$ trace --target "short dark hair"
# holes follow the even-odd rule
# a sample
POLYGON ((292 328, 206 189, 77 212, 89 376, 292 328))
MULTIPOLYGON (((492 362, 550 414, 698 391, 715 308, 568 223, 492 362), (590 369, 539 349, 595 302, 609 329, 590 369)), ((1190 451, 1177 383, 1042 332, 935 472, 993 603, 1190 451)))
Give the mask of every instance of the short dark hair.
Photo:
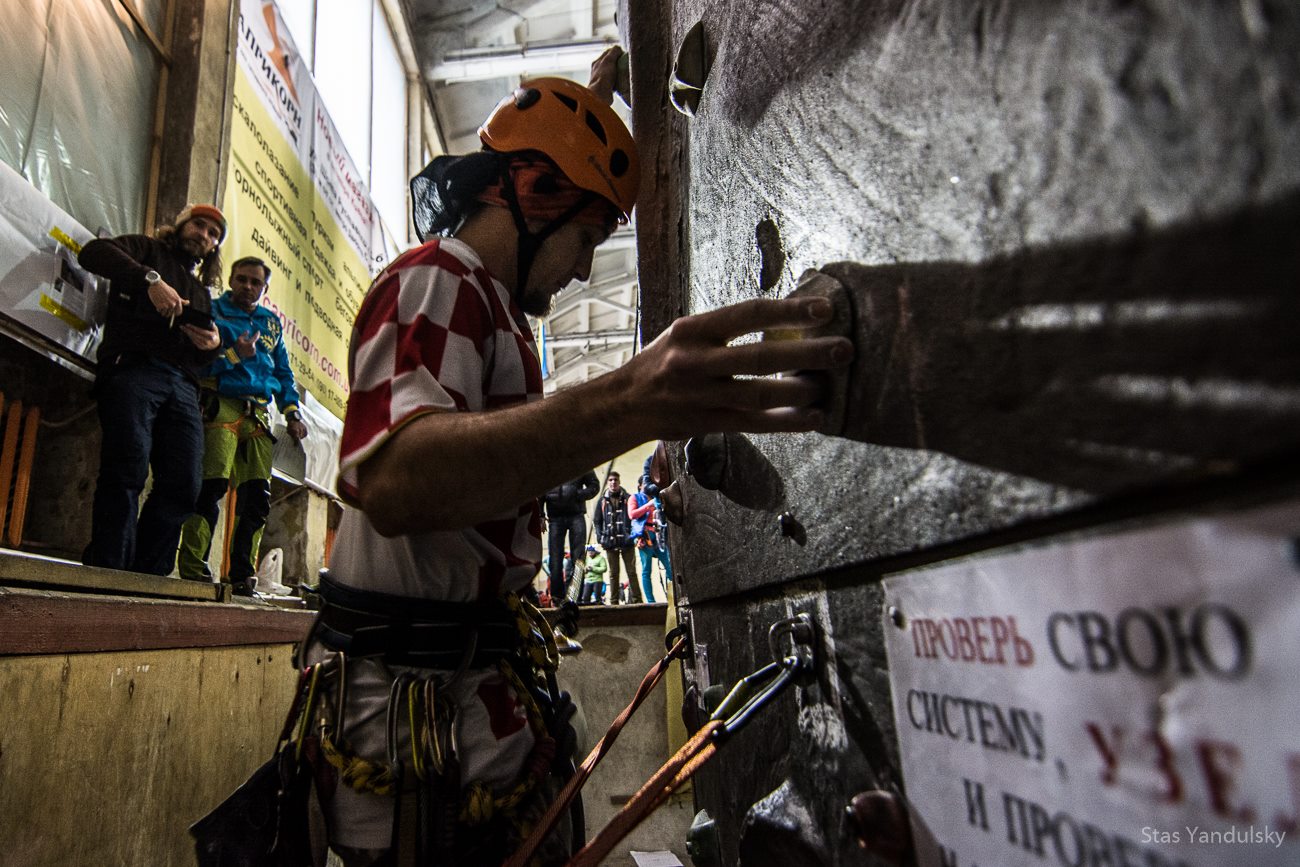
POLYGON ((233 276, 236 270, 241 267, 248 266, 257 266, 263 269, 264 273, 264 282, 269 286, 272 270, 262 259, 254 256, 245 256, 232 263, 230 270, 230 275, 233 276))
POLYGON ((607 476, 607 482, 609 478, 619 479, 621 482, 621 477, 619 473, 615 471, 611 471, 607 476))

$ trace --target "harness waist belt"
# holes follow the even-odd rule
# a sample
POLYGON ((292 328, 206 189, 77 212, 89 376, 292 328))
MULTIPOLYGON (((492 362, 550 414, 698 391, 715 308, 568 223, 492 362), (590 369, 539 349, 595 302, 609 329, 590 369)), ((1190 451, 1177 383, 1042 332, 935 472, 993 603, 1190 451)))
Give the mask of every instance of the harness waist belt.
POLYGON ((517 651, 522 641, 513 613, 502 603, 420 600, 374 591, 364 591, 342 585, 323 571, 317 592, 324 602, 312 632, 325 646, 354 658, 382 657, 389 663, 447 670, 488 667, 517 651))

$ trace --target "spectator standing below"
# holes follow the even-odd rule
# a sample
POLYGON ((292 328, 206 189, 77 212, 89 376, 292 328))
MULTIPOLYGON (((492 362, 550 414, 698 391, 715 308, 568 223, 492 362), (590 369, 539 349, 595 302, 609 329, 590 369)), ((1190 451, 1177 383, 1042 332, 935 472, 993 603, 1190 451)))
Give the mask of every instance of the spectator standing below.
POLYGON ((94 390, 102 432, 100 466, 93 503, 91 540, 83 555, 84 564, 165 576, 173 570, 182 523, 193 510, 199 489, 202 437, 198 401, 198 375, 217 354, 221 339, 209 316, 211 292, 221 281, 220 244, 226 233, 226 220, 216 207, 201 204, 185 207, 171 226, 160 228, 154 236, 130 235, 91 240, 83 247, 78 260, 84 268, 111 281, 103 340, 98 351, 98 371, 94 390), (142 510, 137 507, 151 467, 154 485, 142 510))
POLYGON ((178 568, 182 578, 211 582, 208 559, 221 501, 231 486, 236 490, 235 522, 226 569, 234 595, 253 596, 251 578, 255 573, 261 537, 269 514, 273 438, 270 431, 269 403, 274 400, 286 419, 288 433, 297 441, 308 434, 299 410, 299 399, 278 316, 261 302, 270 283, 271 269, 258 257, 244 257, 231 265, 229 291, 213 301, 212 311, 224 351, 207 370, 201 394, 204 428, 202 482, 194 512, 183 525, 178 568))
POLYGON ((559 606, 566 599, 576 603, 583 589, 585 562, 585 550, 587 530, 585 518, 586 502, 596 496, 599 491, 599 483, 594 471, 588 471, 583 475, 550 490, 543 497, 546 514, 550 557, 554 563, 566 550, 571 551, 571 568, 563 571, 563 578, 557 582, 557 574, 552 570, 550 590, 553 605, 559 606))
POLYGON ((649 555, 642 557, 643 580, 647 579, 645 573, 649 559, 658 560, 663 570, 661 588, 664 592, 666 603, 668 599, 666 584, 672 584, 673 574, 668 548, 667 527, 664 519, 662 503, 658 486, 651 481, 648 471, 645 475, 645 493, 651 497, 654 507, 653 517, 646 529, 653 532, 650 536, 650 544, 639 550, 649 555))
MULTIPOLYGON (((771 373, 844 367, 853 357, 849 341, 827 337, 730 346, 738 336, 769 329, 817 327, 832 317, 825 299, 761 299, 680 320, 621 369, 543 399, 538 353, 524 314, 544 316, 568 282, 589 277, 594 248, 631 214, 640 172, 634 142, 605 97, 562 79, 534 79, 502 101, 480 130, 483 152, 438 158, 413 183, 417 228, 428 243, 402 255, 376 278, 359 311, 350 348, 351 387, 341 446, 339 491, 355 508, 345 511, 322 590, 324 606, 308 647, 309 659, 347 651, 345 697, 339 731, 319 730, 332 761, 346 769, 405 767, 392 789, 374 790, 372 774, 340 773, 337 789, 324 806, 331 845, 348 867, 386 863, 500 864, 557 793, 573 737, 566 696, 552 688, 555 656, 537 643, 542 632, 521 594, 541 562, 539 495, 650 438, 681 439, 704 432, 812 430, 822 423, 823 386, 806 377, 769 378, 771 373), (415 713, 435 716, 434 727, 452 726, 457 761, 417 795, 406 788, 413 759, 409 721, 415 713), (369 623, 397 625, 368 653, 358 653, 369 623), (470 804, 493 806, 477 824, 459 818, 470 804), (443 822, 440 832, 422 841, 409 832, 443 822), (424 812, 420 821, 393 821, 412 806, 424 812), (415 709, 421 696, 437 693, 437 703, 415 709)), ((539 865, 563 865, 571 854, 568 822, 562 822, 536 855, 539 865)), ((619 52, 613 48, 596 63, 611 67, 619 52)), ((331 681, 325 695, 336 702, 341 690, 331 681)), ((552 550, 553 574, 563 548, 552 550)))
POLYGON ((605 577, 609 567, 605 556, 595 545, 589 545, 587 549, 586 568, 584 579, 583 595, 579 604, 600 604, 604 603, 605 585, 605 577))
MULTIPOLYGON (((669 581, 671 581, 671 570, 657 528, 656 487, 651 484, 648 476, 642 476, 638 482, 638 490, 628 501, 628 515, 631 520, 630 537, 634 542, 640 558, 641 570, 641 581, 646 603, 656 603, 651 580, 652 561, 657 559, 663 564, 669 581)), ((630 575, 629 586, 634 586, 636 579, 630 575)))
MULTIPOLYGON (((636 575, 635 560, 635 542, 630 537, 630 520, 627 506, 629 495, 620 485, 620 475, 613 471, 607 477, 605 490, 596 503, 592 520, 598 542, 608 555, 610 599, 611 604, 618 605, 622 600, 620 577, 620 565, 624 567, 630 580, 636 575)), ((634 579, 629 581, 629 602, 642 603, 641 592, 634 579)))

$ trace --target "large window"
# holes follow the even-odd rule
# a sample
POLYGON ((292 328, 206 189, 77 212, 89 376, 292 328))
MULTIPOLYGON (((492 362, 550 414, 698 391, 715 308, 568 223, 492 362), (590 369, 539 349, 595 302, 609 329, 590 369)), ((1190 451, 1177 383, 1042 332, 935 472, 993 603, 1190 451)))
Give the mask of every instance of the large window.
POLYGON ((280 11, 303 55, 311 66, 317 89, 354 162, 368 181, 371 196, 390 239, 403 247, 411 240, 407 204, 409 165, 407 156, 408 124, 420 119, 409 119, 407 70, 381 0, 350 0, 344 3, 315 0, 277 0, 280 11))
POLYGON ((371 142, 371 179, 373 200, 388 231, 401 243, 408 237, 407 197, 407 123, 417 123, 419 118, 408 118, 407 80, 397 46, 376 2, 374 28, 371 142))
POLYGON ((149 174, 155 144, 151 138, 161 74, 165 61, 160 36, 169 0, 4 0, 5 13, 0 32, 0 70, 4 70, 0 104, 0 157, 92 232, 102 229, 115 233, 143 231, 151 180, 149 174))
POLYGON ((317 7, 315 64, 313 70, 318 90, 355 163, 365 173, 370 161, 370 128, 372 72, 372 31, 374 2, 353 1, 344 3, 320 3, 317 7))

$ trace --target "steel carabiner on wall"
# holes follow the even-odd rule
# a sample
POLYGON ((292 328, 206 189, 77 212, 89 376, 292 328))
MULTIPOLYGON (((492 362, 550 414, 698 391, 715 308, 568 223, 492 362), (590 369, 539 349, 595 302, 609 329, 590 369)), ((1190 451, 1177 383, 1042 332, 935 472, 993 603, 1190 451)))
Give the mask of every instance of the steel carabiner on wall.
POLYGON ((815 673, 815 623, 809 614, 802 613, 774 623, 769 630, 769 644, 776 660, 741 680, 722 701, 709 719, 723 722, 715 731, 713 737, 719 740, 730 736, 744 727, 754 714, 778 695, 792 682, 807 682, 815 673), (789 653, 782 653, 781 640, 786 636, 790 638, 791 648, 789 653))

